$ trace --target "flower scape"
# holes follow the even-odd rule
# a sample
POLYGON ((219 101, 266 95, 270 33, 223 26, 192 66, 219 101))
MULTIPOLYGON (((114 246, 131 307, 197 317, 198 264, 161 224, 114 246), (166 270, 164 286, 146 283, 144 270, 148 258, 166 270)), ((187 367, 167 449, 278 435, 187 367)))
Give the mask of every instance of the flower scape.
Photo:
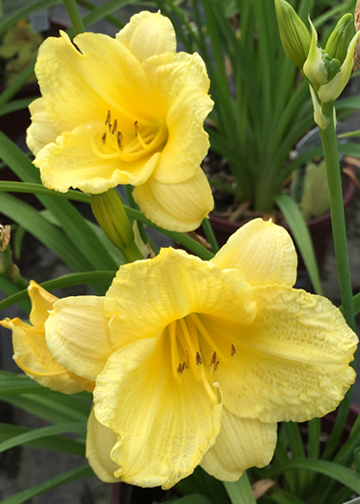
POLYGON ((100 194, 120 184, 135 186, 133 197, 147 218, 163 228, 175 231, 188 231, 196 229, 213 208, 213 200, 209 184, 200 166, 209 146, 208 136, 202 124, 214 105, 208 94, 209 82, 203 60, 197 53, 176 52, 175 31, 169 19, 164 16, 144 11, 132 17, 129 23, 113 38, 103 34, 83 33, 76 36, 73 41, 63 31, 60 38, 50 37, 40 47, 35 70, 42 96, 30 105, 32 123, 27 132, 27 144, 35 156, 34 164, 39 168, 42 182, 47 188, 66 193, 70 187, 94 194, 100 194))
POLYGON ((88 422, 87 457, 97 476, 105 482, 123 481, 145 487, 161 485, 165 490, 192 473, 198 464, 221 481, 236 481, 248 467, 270 464, 277 438, 277 421, 305 421, 334 410, 356 377, 350 364, 358 342, 357 336, 347 325, 340 311, 325 298, 293 288, 296 277, 297 257, 291 238, 285 229, 271 222, 255 219, 239 229, 210 261, 204 261, 181 250, 166 247, 153 259, 141 260, 121 266, 105 296, 76 296, 58 300, 33 282, 29 287, 32 309, 29 325, 14 319, 1 321, 2 325, 12 329, 16 362, 34 379, 56 390, 72 393, 82 388, 93 391, 93 408, 88 422))

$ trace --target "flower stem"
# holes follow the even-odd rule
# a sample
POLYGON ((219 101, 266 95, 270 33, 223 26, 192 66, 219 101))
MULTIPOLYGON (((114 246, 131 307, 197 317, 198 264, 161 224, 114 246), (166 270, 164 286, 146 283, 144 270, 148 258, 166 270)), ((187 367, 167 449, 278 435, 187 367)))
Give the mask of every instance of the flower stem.
POLYGON ((76 2, 76 0, 63 0, 63 3, 69 16, 71 23, 76 35, 85 31, 85 28, 79 11, 76 2))
POLYGON ((344 316, 349 326, 355 331, 355 322, 348 254, 342 190, 341 171, 340 166, 337 140, 334 121, 333 106, 332 102, 322 103, 322 113, 331 121, 325 130, 320 128, 320 132, 326 165, 328 183, 330 208, 332 224, 333 236, 341 298, 344 316))

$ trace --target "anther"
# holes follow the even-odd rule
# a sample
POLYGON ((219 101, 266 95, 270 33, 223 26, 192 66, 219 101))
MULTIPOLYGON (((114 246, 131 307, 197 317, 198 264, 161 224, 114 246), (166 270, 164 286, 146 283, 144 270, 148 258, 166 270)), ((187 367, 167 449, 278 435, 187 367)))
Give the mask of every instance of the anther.
POLYGON ((186 367, 186 365, 185 361, 182 365, 181 372, 183 372, 186 367))
POLYGON ((183 370, 183 366, 180 362, 177 369, 178 374, 181 374, 183 370))
POLYGON ((184 364, 187 369, 189 369, 190 366, 189 355, 188 351, 185 351, 185 360, 184 364))
POLYGON ((106 143, 106 132, 105 132, 102 137, 102 142, 104 146, 106 143))
POLYGON ((213 351, 211 355, 210 362, 210 364, 211 366, 216 364, 216 360, 217 356, 216 351, 213 351))
POLYGON ((202 361, 201 356, 199 351, 197 351, 196 354, 196 363, 197 365, 201 365, 202 363, 202 361))
POLYGON ((117 133, 117 142, 120 150, 123 150, 122 145, 122 135, 120 131, 118 132, 117 133))
POLYGON ((112 111, 108 110, 107 117, 105 123, 105 125, 109 125, 108 124, 110 125, 111 121, 111 112, 112 111))
POLYGON ((114 134, 117 130, 117 119, 115 119, 111 133, 114 134))
POLYGON ((218 367, 219 363, 219 361, 216 361, 214 367, 214 371, 216 371, 218 367))
POLYGON ((234 356, 236 353, 236 348, 234 344, 231 344, 231 356, 234 356))
POLYGON ((137 136, 139 129, 138 125, 138 121, 135 121, 134 126, 135 131, 135 135, 137 136))

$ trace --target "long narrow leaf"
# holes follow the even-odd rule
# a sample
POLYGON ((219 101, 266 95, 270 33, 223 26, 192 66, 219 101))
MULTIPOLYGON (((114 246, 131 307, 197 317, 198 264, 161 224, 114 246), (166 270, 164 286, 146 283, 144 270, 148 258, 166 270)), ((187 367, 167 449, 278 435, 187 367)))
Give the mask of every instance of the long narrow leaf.
POLYGON ((293 199, 288 195, 284 194, 280 194, 275 197, 275 201, 284 215, 296 243, 300 251, 315 291, 318 295, 322 293, 321 281, 315 255, 314 249, 310 234, 303 217, 298 207, 293 199))
POLYGON ((88 465, 83 467, 77 468, 69 471, 28 489, 20 492, 13 496, 3 500, 1 504, 21 504, 35 496, 39 495, 49 490, 53 489, 71 482, 78 479, 85 477, 91 476, 94 474, 92 470, 88 465))
MULTIPOLYGON (((30 447, 55 451, 76 455, 81 457, 85 457, 85 445, 84 440, 65 438, 64 436, 56 435, 50 435, 46 437, 30 440, 23 444, 30 447)), ((0 443, 10 438, 17 437, 24 434, 33 432, 33 430, 25 427, 4 423, 0 423, 0 443)))
MULTIPOLYGON (((0 443, 0 453, 5 451, 16 446, 22 445, 41 438, 45 438, 52 435, 56 435, 66 433, 79 433, 84 437, 86 433, 86 422, 69 422, 65 423, 59 424, 52 426, 36 429, 14 436, 7 440, 0 443)), ((64 442, 66 439, 64 437, 64 442)))
POLYGON ((350 469, 334 462, 307 458, 309 459, 300 459, 289 461, 286 466, 282 466, 271 472, 271 477, 275 477, 286 471, 291 471, 295 469, 304 469, 316 472, 317 473, 322 474, 346 486, 354 492, 360 494, 360 480, 359 475, 350 469))
POLYGON ((246 472, 244 472, 240 479, 236 482, 225 482, 223 483, 232 503, 233 504, 243 503, 250 504, 256 504, 256 501, 248 478, 246 472))

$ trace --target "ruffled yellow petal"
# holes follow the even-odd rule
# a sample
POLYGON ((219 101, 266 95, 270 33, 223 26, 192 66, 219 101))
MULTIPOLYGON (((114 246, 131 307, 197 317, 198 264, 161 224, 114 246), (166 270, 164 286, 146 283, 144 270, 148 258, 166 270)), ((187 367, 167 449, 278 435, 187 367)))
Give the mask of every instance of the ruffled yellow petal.
POLYGON ((276 225, 270 221, 264 221, 261 219, 256 219, 243 226, 231 236, 228 241, 215 256, 211 261, 216 264, 222 269, 229 268, 236 268, 241 270, 244 274, 247 282, 253 285, 281 284, 290 286, 294 285, 296 278, 297 256, 293 243, 287 231, 281 226, 276 225))
POLYGON ((133 192, 133 197, 146 217, 158 226, 175 231, 181 232, 185 232, 193 230, 200 226, 201 222, 213 208, 214 204, 210 186, 205 175, 199 167, 193 176, 185 181, 178 184, 163 184, 156 181, 153 176, 145 183, 135 188, 133 192))
POLYGON ((100 120, 105 121, 109 109, 118 119, 120 132, 122 128, 122 122, 144 121, 153 118, 150 87, 140 63, 130 52, 127 48, 116 40, 103 34, 83 33, 74 38, 74 44, 63 31, 60 38, 49 37, 40 48, 35 70, 39 83, 44 105, 53 127, 59 134, 66 131, 72 131, 76 126, 93 121, 100 120))
POLYGON ((89 462, 89 464, 99 479, 107 483, 113 483, 119 481, 119 479, 114 477, 114 473, 118 469, 118 465, 113 462, 110 457, 110 453, 116 442, 116 437, 112 430, 99 423, 96 418, 92 409, 88 420, 87 427, 86 450, 86 456, 89 462))
POLYGON ((88 388, 79 382, 76 376, 69 374, 68 370, 61 365, 54 359, 49 350, 46 343, 44 329, 43 325, 39 327, 34 327, 21 321, 19 318, 0 320, 0 325, 12 330, 12 337, 14 352, 14 358, 19 367, 31 378, 42 385, 66 394, 72 394, 88 388))
POLYGON ((256 306, 252 301, 252 290, 244 280, 241 272, 236 270, 223 272, 217 267, 183 251, 169 248, 161 250, 159 255, 152 259, 128 264, 121 267, 105 297, 104 304, 105 315, 110 319, 109 328, 111 345, 116 349, 137 339, 153 337, 157 332, 161 331, 170 323, 191 313, 213 314, 234 321, 241 321, 246 324, 254 319, 256 306))
POLYGON ((31 125, 27 130, 27 144, 29 148, 33 153, 35 155, 47 144, 54 141, 58 135, 54 129, 49 118, 43 103, 43 98, 38 98, 31 103, 29 107, 32 121, 31 125))
POLYGON ((103 313, 103 297, 91 296, 65 297, 56 302, 45 325, 47 344, 54 358, 72 372, 90 381, 94 381, 103 368, 112 350, 108 341, 107 326, 107 320, 103 313))
POLYGON ((189 55, 185 53, 167 54, 152 58, 144 62, 144 68, 156 100, 156 107, 166 123, 168 130, 168 138, 154 175, 158 182, 176 184, 189 178, 193 175, 207 153, 209 146, 208 136, 203 127, 204 120, 213 107, 213 103, 208 94, 210 84, 204 63, 198 54, 189 55))
POLYGON ((205 455, 201 463, 201 465, 206 472, 218 479, 224 481, 237 481, 245 470, 254 466, 259 467, 263 467, 270 463, 275 449, 277 438, 277 423, 265 423, 255 419, 249 419, 239 418, 232 414, 225 408, 223 407, 221 423, 221 428, 215 444, 205 455))
POLYGON ((127 47, 132 54, 141 62, 152 56, 168 52, 176 52, 176 40, 175 31, 169 19, 159 13, 151 13, 146 10, 132 16, 129 23, 117 34, 116 39, 127 47))
POLYGON ((131 184, 135 185, 145 182, 151 174, 159 159, 159 153, 152 153, 135 161, 125 162, 117 157, 103 159, 95 154, 90 143, 90 136, 94 136, 96 144, 100 145, 104 127, 103 123, 93 123, 77 127, 70 133, 65 133, 57 139, 57 143, 51 143, 41 150, 35 158, 34 163, 40 170, 42 183, 47 187, 65 193, 70 187, 94 194, 99 194, 120 184, 131 184))
POLYGON ((204 454, 213 444, 220 428, 221 410, 221 403, 214 403, 204 388, 202 381, 196 381, 190 370, 183 373, 181 384, 174 379, 171 367, 170 350, 170 342, 168 338, 152 338, 131 344, 115 352, 109 359, 103 372, 98 376, 94 396, 94 413, 99 422, 113 430, 119 439, 111 452, 111 459, 120 466, 115 475, 128 483, 146 487, 161 486, 166 490, 191 473, 200 462, 204 454))
MULTIPOLYGON (((224 398, 224 405, 234 414, 243 418, 257 418, 265 422, 288 421, 305 421, 317 416, 321 416, 335 409, 355 379, 355 371, 349 366, 358 342, 357 336, 347 325, 340 311, 325 298, 309 294, 303 291, 284 287, 271 286, 266 288, 254 288, 254 298, 257 304, 257 315, 253 322, 246 326, 242 324, 236 344, 237 350, 235 363, 231 366, 219 366, 217 376, 224 398)), ((240 328, 232 329, 233 337, 240 328)))
POLYGON ((31 302, 31 310, 29 318, 32 325, 35 326, 42 327, 43 328, 49 314, 53 307, 53 304, 59 299, 43 288, 34 281, 30 281, 28 289, 28 294, 30 298, 31 302))

